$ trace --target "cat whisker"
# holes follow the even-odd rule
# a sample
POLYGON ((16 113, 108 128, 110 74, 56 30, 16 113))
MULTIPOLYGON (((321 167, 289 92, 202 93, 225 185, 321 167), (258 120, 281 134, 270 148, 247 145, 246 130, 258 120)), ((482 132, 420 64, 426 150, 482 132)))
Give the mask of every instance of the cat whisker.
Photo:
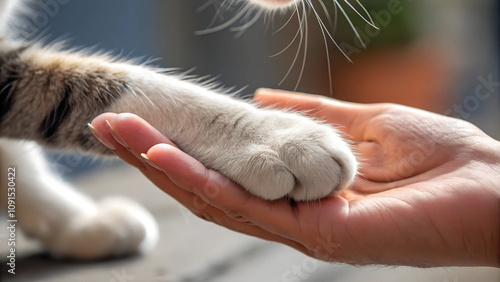
POLYGON ((264 11, 264 10, 259 9, 255 15, 249 20, 244 24, 240 26, 236 27, 230 28, 231 31, 236 32, 237 32, 236 37, 238 37, 247 29, 251 26, 260 18, 264 11))
MULTIPOLYGON (((326 51, 326 56, 328 67, 328 73, 330 80, 330 93, 332 90, 330 56, 328 42, 331 42, 349 62, 353 62, 348 55, 334 38, 333 34, 337 28, 339 11, 346 20, 349 26, 363 48, 367 48, 366 43, 359 32, 346 9, 351 10, 361 19, 372 27, 378 29, 371 15, 359 0, 350 1, 348 0, 332 0, 330 3, 323 0, 318 0, 314 3, 315 0, 296 1, 293 11, 290 16, 283 25, 273 32, 274 35, 284 29, 293 19, 297 19, 298 25, 298 29, 288 44, 280 51, 269 57, 275 57, 282 54, 297 44, 296 52, 285 75, 277 85, 281 85, 290 77, 292 70, 300 65, 300 70, 293 90, 297 90, 305 70, 309 48, 308 38, 309 34, 309 25, 307 19, 309 13, 313 14, 317 21, 322 35, 326 51), (333 14, 328 10, 333 8, 333 14), (331 3, 331 7, 326 6, 331 3)), ((219 31, 228 28, 239 36, 251 26, 264 14, 267 20, 269 15, 274 16, 276 10, 270 11, 263 8, 257 8, 253 5, 249 3, 245 3, 240 6, 236 6, 241 1, 227 0, 221 1, 213 0, 209 3, 205 4, 200 8, 206 9, 210 5, 218 4, 219 6, 212 22, 207 29, 195 32, 198 36, 219 31), (223 13, 234 8, 235 12, 233 17, 219 25, 213 26, 223 13), (240 21, 244 23, 238 26, 232 26, 240 21)))
MULTIPOLYGON (((328 37, 337 48, 345 57, 348 61, 352 63, 352 61, 349 57, 343 50, 337 42, 333 37, 331 33, 328 30, 323 21, 322 21, 320 16, 311 4, 310 8, 311 7, 317 19, 322 31, 323 35, 329 36, 328 37)), ((343 10, 340 6, 339 8, 340 8, 342 12, 343 10)), ((337 3, 337 1, 334 2, 337 3)), ((344 15, 348 16, 345 14, 344 14, 344 15)))
MULTIPOLYGON (((277 85, 281 85, 287 79, 296 63, 297 63, 298 57, 302 48, 304 40, 304 37, 307 38, 307 20, 305 12, 305 6, 306 5, 302 4, 302 15, 299 9, 300 6, 296 6, 298 24, 299 24, 298 34, 299 36, 299 40, 298 44, 297 51, 293 59, 287 72, 283 78, 277 85)), ((302 74, 303 68, 305 66, 302 66, 301 74, 302 74)), ((300 80, 299 79, 296 85, 298 84, 300 80)), ((303 48, 307 50, 307 47, 303 48)), ((307 41, 305 44, 307 45, 307 41)))
MULTIPOLYGON (((330 16, 327 8, 323 1, 324 0, 320 0, 318 1, 322 8, 325 14, 330 26, 333 28, 334 24, 333 26, 332 18, 330 16)), ((309 3, 312 8, 313 10, 314 8, 314 7, 311 0, 309 0, 309 3)))
MULTIPOLYGON (((337 0, 334 0, 334 2, 337 6, 346 19, 351 28, 360 42, 362 46, 362 47, 366 49, 367 47, 364 41, 360 35, 358 31, 349 17, 344 9, 337 0)), ((348 3, 347 1, 344 2, 348 3)))
POLYGON ((270 58, 275 57, 283 53, 290 48, 297 39, 297 38, 300 34, 301 29, 298 29, 294 36, 288 45, 285 47, 280 51, 272 55, 269 56, 272 57, 270 58))
POLYGON ((358 10, 353 7, 351 3, 346 0, 344 0, 352 10, 356 12, 358 16, 362 19, 368 24, 372 27, 378 30, 379 29, 375 24, 371 16, 364 6, 358 1, 360 0, 356 0, 356 3, 362 8, 364 12, 368 17, 368 19, 365 18, 358 10))
MULTIPOLYGON (((330 56, 328 47, 328 43, 327 38, 325 32, 328 32, 328 30, 325 30, 321 24, 322 20, 319 18, 311 1, 309 0, 309 3, 317 18, 323 38, 326 53, 327 65, 329 81, 329 89, 330 93, 334 93, 333 92, 332 73, 331 68, 330 56)), ((325 5, 324 5, 323 1, 320 0, 319 2, 321 5, 325 13, 328 15, 327 10, 325 5)), ((331 26, 333 26, 332 23, 331 18, 327 15, 327 18, 331 26)))
POLYGON ((213 5, 218 7, 222 7, 223 5, 227 0, 224 0, 221 4, 219 0, 206 0, 200 7, 195 10, 198 12, 200 12, 206 9, 210 6, 213 5))
POLYGON ((335 20, 333 24, 332 33, 335 33, 337 29, 338 17, 338 9, 336 5, 333 5, 334 10, 334 14, 333 16, 335 20))
POLYGON ((198 31, 195 32, 196 35, 204 35, 215 32, 220 31, 229 27, 247 15, 248 15, 248 13, 253 11, 254 9, 251 5, 245 4, 239 9, 239 10, 234 17, 223 23, 219 25, 214 27, 210 27, 204 30, 198 31))
MULTIPOLYGON (((229 10, 231 10, 231 5, 227 2, 230 0, 225 0, 221 2, 217 0, 213 0, 209 2, 206 2, 211 5, 213 5, 217 7, 214 15, 212 20, 208 26, 209 27, 210 27, 214 26, 217 20, 223 21, 224 20, 223 13, 229 10)), ((198 9, 199 12, 207 8, 210 5, 204 5, 198 9)))
POLYGON ((293 18, 294 18, 295 14, 296 13, 298 12, 297 9, 294 9, 293 12, 285 23, 278 29, 272 33, 274 35, 282 30, 290 23, 293 18))
POLYGON ((303 15, 303 19, 304 25, 303 24, 304 30, 304 38, 307 40, 303 40, 304 44, 303 57, 301 68, 294 90, 297 90, 300 82, 302 78, 305 68, 308 50, 308 39, 307 41, 308 35, 308 25, 306 11, 306 7, 304 2, 302 2, 303 15))
MULTIPOLYGON (((297 89, 305 69, 308 47, 308 39, 307 9, 304 3, 309 7, 317 20, 324 40, 329 78, 330 92, 332 91, 330 56, 328 46, 328 41, 331 41, 335 46, 349 62, 353 62, 349 56, 345 52, 334 38, 332 34, 336 31, 337 27, 338 11, 343 15, 356 37, 360 42, 363 48, 367 49, 367 46, 345 9, 341 4, 339 0, 333 0, 333 9, 334 7, 333 21, 323 0, 318 1, 322 11, 326 14, 326 19, 320 15, 312 0, 304 0, 301 6, 297 4, 294 13, 297 13, 298 25, 298 30, 289 44, 281 51, 271 56, 274 57, 286 51, 298 40, 298 45, 297 52, 290 65, 289 69, 279 84, 280 85, 288 78, 292 70, 297 64, 299 54, 304 51, 304 54, 298 79, 293 90, 297 89), (328 21, 330 28, 325 24, 325 20, 328 21)), ((345 4, 351 9, 364 21, 372 27, 378 29, 373 19, 370 14, 362 4, 357 0, 356 3, 360 8, 354 7, 348 0, 344 0, 345 4)), ((293 18, 293 14, 281 29, 293 18)))

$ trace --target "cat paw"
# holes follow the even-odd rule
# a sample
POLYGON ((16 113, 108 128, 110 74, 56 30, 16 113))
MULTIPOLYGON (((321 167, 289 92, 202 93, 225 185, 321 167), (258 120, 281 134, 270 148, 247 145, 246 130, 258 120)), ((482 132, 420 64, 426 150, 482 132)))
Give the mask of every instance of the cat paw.
POLYGON ((79 215, 63 226, 48 239, 43 242, 54 257, 84 260, 90 260, 129 255, 137 253, 146 253, 153 249, 158 240, 158 227, 156 222, 149 212, 136 203, 124 198, 110 198, 102 201, 93 209, 87 213, 79 215))
POLYGON ((236 153, 224 161, 228 164, 224 172, 254 195, 270 200, 279 199, 285 197, 300 201, 309 201, 319 199, 333 194, 349 186, 355 178, 357 167, 357 162, 349 144, 342 138, 337 130, 330 126, 296 114, 268 110, 260 114, 263 119, 259 121, 257 130, 247 132, 252 135, 236 146, 236 153))

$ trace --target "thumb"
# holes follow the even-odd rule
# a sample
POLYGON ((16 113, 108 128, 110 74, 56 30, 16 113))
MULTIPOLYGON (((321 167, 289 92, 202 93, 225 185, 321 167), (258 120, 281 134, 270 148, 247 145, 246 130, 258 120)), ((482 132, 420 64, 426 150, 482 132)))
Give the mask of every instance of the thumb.
POLYGON ((258 105, 265 107, 279 108, 286 109, 290 109, 298 111, 311 111, 320 110, 321 102, 322 97, 317 95, 307 94, 287 91, 283 90, 278 90, 261 88, 257 89, 254 95, 254 99, 258 105))
POLYGON ((322 96, 316 95, 269 89, 258 89, 254 95, 254 99, 259 106, 286 109, 305 112, 311 116, 337 126, 343 131, 352 137, 354 141, 363 141, 364 131, 369 120, 382 112, 386 108, 381 105, 369 105, 346 102, 322 96))

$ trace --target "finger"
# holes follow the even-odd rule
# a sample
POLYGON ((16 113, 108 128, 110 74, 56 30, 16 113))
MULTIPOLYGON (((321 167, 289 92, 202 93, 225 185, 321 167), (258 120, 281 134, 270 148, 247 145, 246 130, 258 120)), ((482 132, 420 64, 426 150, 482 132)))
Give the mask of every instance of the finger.
POLYGON ((152 146, 159 143, 168 143, 173 145, 171 141, 141 118, 135 115, 126 113, 121 114, 107 113, 95 118, 91 123, 100 135, 100 139, 104 139, 113 147, 116 154, 125 161, 130 164, 141 169, 144 169, 144 161, 140 156, 141 153, 145 153, 152 146))
POLYGON ((161 168, 169 177, 174 183, 190 192, 197 194, 207 202, 223 210, 230 216, 235 217, 241 215, 233 210, 231 202, 237 202, 236 206, 240 205, 255 204, 260 201, 227 178, 216 172, 208 169, 196 160, 179 150, 171 146, 160 144, 151 148, 147 154, 148 158, 161 168))
MULTIPOLYGON (((316 203, 300 203, 292 206, 287 200, 266 201, 251 195, 243 189, 215 171, 207 169, 199 162, 177 149, 170 146, 156 145, 149 150, 147 156, 157 165, 163 169, 171 180, 177 185, 199 196, 209 204, 221 210, 231 218, 241 217, 268 232, 292 241, 301 242, 312 232, 318 229, 318 222, 309 220, 316 217, 318 212, 324 212, 322 202, 316 203)), ((340 199, 333 197, 326 200, 330 206, 340 199)), ((336 203, 338 208, 346 207, 346 203, 336 203)), ((332 208, 330 212, 336 215, 339 211, 332 208)))
POLYGON ((262 89, 257 89, 253 97, 260 106, 269 107, 288 109, 299 111, 306 111, 312 113, 316 113, 322 111, 320 107, 322 102, 322 97, 318 95, 308 94, 279 90, 260 88, 262 89))
MULTIPOLYGON (((142 119, 132 114, 106 114, 95 121, 97 128, 103 130, 106 137, 110 139, 113 144, 116 148, 117 155, 131 163, 137 162, 139 153, 146 152, 153 145, 160 143, 169 143, 170 146, 173 145, 168 139, 142 119), (109 119, 110 128, 104 120, 109 119)), ((157 167, 151 167, 147 162, 145 165, 141 159, 141 165, 136 164, 147 177, 155 184, 186 207, 196 215, 206 220, 225 225, 236 231, 259 237, 268 240, 281 242, 290 245, 295 245, 291 242, 287 242, 264 230, 256 226, 245 223, 229 217, 221 211, 203 201, 200 197, 181 188, 174 184, 163 171, 157 169, 157 167)))
POLYGON ((104 142, 109 146, 113 148, 117 155, 129 163, 139 168, 146 177, 147 177, 158 187, 178 201, 197 216, 204 219, 221 225, 238 232, 261 238, 265 240, 283 243, 307 254, 307 249, 300 244, 269 232, 254 224, 250 224, 244 219, 229 216, 221 210, 205 202, 198 196, 179 187, 169 179, 167 175, 155 165, 154 168, 141 157, 137 157, 140 153, 145 152, 151 147, 159 143, 167 143, 173 145, 168 139, 146 122, 135 115, 127 114, 121 114, 107 113, 99 116, 91 123, 98 134, 99 139, 104 142), (109 127, 107 120, 113 126, 109 127))
POLYGON ((321 119, 338 126, 346 133, 351 136, 354 141, 360 141, 364 140, 365 129, 369 121, 377 115, 387 109, 387 105, 378 104, 368 105, 345 102, 321 96, 301 93, 297 93, 279 90, 263 89, 258 89, 253 98, 262 106, 270 106, 279 108, 292 109, 306 112, 310 115, 316 118, 321 119))
POLYGON ((107 147, 114 151, 121 146, 111 135, 109 131, 109 127, 106 122, 107 121, 112 119, 118 114, 107 112, 109 113, 104 113, 94 118, 90 124, 90 128, 97 139, 107 147))
MULTIPOLYGON (((242 217, 229 216, 223 211, 205 202, 207 205, 203 210, 191 210, 194 214, 203 219, 229 229, 233 231, 248 235, 265 240, 284 244, 296 249, 306 254, 309 254, 308 248, 300 243, 277 234, 272 233, 258 225, 252 223, 242 217)), ((182 204, 186 206, 186 203, 182 204)), ((193 200, 197 198, 192 198, 193 200)))
MULTIPOLYGON (((176 199, 196 215, 201 218, 226 227, 234 231, 261 238, 262 239, 282 243, 301 251, 307 254, 307 248, 299 243, 282 236, 273 233, 250 221, 246 217, 236 213, 221 209, 204 199, 214 199, 219 192, 224 193, 223 188, 235 192, 237 198, 251 197, 248 193, 223 176, 213 171, 207 169, 200 163, 193 159, 191 163, 179 161, 182 158, 191 158, 178 149, 165 144, 160 144, 150 149, 147 154, 148 159, 152 161, 167 174, 162 175, 169 179, 164 179, 156 173, 149 171, 145 173, 159 188, 176 199), (191 189, 196 190, 200 187, 204 187, 202 196, 192 194, 191 189), (207 183, 200 186, 200 182, 207 183), (203 179, 199 179, 200 174, 203 179), (212 173, 213 177, 209 177, 212 173)), ((232 198, 234 194, 227 196, 232 198)))
POLYGON ((350 189, 351 191, 360 193, 363 195, 367 195, 374 194, 394 189, 400 187, 397 183, 393 182, 378 182, 363 178, 359 178, 351 185, 350 189))
MULTIPOLYGON (((139 168, 152 182, 189 209, 191 211, 201 217, 196 206, 209 207, 209 204, 204 204, 202 200, 196 195, 175 185, 161 169, 140 155, 142 153, 146 153, 149 148, 159 143, 169 143, 169 147, 173 145, 167 138, 146 122, 137 116, 130 114, 118 114, 107 113, 96 118, 92 123, 101 134, 100 138, 105 137, 115 149, 116 154, 123 159, 139 168)), ((218 213, 214 209, 211 213, 218 213)))
POLYGON ((105 113, 96 117, 91 123, 90 127, 93 133, 96 137, 99 140, 106 146, 114 151, 117 156, 121 158, 128 163, 140 169, 144 169, 144 165, 142 161, 138 159, 136 155, 132 152, 124 142, 120 143, 113 136, 108 122, 114 118, 118 114, 112 113, 105 113))
POLYGON ((126 146, 138 155, 145 153, 153 146, 160 143, 166 143, 175 146, 170 140, 144 120, 136 115, 128 113, 123 113, 115 116, 109 121, 111 128, 111 132, 117 141, 126 141, 126 146))

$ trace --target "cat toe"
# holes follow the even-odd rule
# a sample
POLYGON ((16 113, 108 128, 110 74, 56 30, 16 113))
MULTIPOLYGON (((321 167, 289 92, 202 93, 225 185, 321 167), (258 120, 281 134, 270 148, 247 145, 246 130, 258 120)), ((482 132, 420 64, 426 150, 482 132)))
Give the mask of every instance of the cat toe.
POLYGON ((264 127, 267 132, 259 136, 267 136, 261 139, 265 145, 249 145, 246 152, 238 154, 243 160, 247 160, 243 170, 245 178, 241 178, 242 173, 236 172, 242 185, 251 193, 266 199, 274 200, 285 197, 300 201, 313 201, 333 194, 349 186, 354 179, 357 169, 357 162, 350 146, 333 127, 316 122, 303 116, 280 113, 264 127))

